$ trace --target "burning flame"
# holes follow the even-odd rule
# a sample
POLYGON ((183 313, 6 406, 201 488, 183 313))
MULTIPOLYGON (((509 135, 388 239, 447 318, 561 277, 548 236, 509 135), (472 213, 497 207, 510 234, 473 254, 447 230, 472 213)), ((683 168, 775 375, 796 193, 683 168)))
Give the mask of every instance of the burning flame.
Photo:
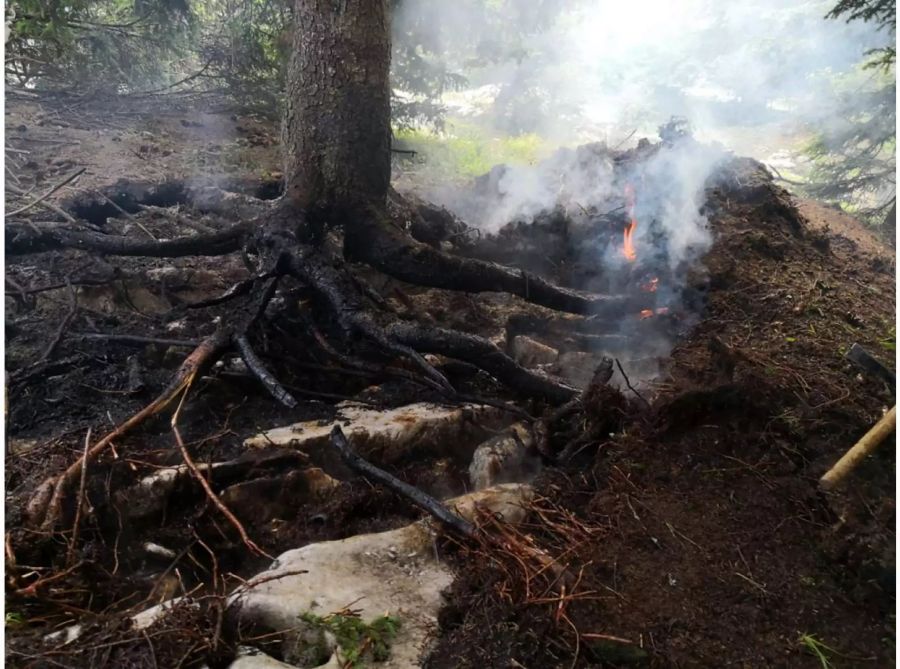
POLYGON ((649 281, 641 285, 641 290, 645 292, 656 292, 658 287, 659 280, 657 276, 649 281))
POLYGON ((628 182, 624 188, 624 193, 629 224, 624 233, 624 238, 622 252, 625 258, 630 262, 634 262, 637 256, 632 239, 633 234, 637 226, 637 222, 635 214, 635 207, 636 199, 634 187, 628 182))
POLYGON ((640 312, 640 319, 642 320, 653 317, 655 315, 665 315, 669 313, 669 309, 666 307, 656 308, 655 312, 651 309, 645 309, 640 312))

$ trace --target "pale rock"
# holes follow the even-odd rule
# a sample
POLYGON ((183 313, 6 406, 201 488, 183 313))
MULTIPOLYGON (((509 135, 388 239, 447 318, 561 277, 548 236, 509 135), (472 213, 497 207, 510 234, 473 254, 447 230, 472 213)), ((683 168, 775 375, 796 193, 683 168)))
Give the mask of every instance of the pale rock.
MULTIPOLYGON (((278 505, 285 502, 275 494, 282 491, 291 493, 290 504, 321 498, 339 484, 336 480, 317 467, 308 467, 288 472, 282 477, 263 477, 231 485, 219 494, 222 501, 240 515, 250 512, 259 515, 261 522, 277 516, 278 505), (267 496, 256 494, 262 489, 273 494, 267 496), (261 518, 267 512, 271 514, 268 518, 261 518), (271 509, 266 508, 269 501, 272 505, 271 509)), ((175 492, 183 485, 192 485, 193 476, 187 466, 180 465, 160 469, 141 479, 136 484, 116 493, 116 500, 129 519, 142 519, 162 512, 175 492)), ((211 464, 213 471, 222 467, 234 466, 232 461, 211 464)), ((201 473, 207 472, 211 466, 198 462, 197 467, 201 473)))
MULTIPOLYGON (((241 646, 238 650, 237 659, 229 665, 229 669, 295 669, 296 665, 287 664, 273 658, 254 648, 241 646)), ((341 665, 336 663, 332 664, 330 660, 328 665, 319 665, 319 669, 324 669, 324 667, 339 669, 341 665)), ((331 658, 337 660, 336 655, 331 658)))
POLYGON ((552 371, 559 375, 564 381, 577 388, 582 390, 588 387, 592 379, 595 368, 602 362, 603 358, 602 354, 577 351, 561 353, 552 371))
POLYGON ((248 480, 229 486, 219 494, 220 500, 244 522, 265 523, 278 518, 289 518, 296 514, 297 505, 322 498, 339 485, 338 481, 317 467, 310 467, 302 470, 295 470, 282 474, 248 480))
POLYGON ((497 484, 531 479, 540 468, 540 459, 529 452, 533 442, 531 431, 522 423, 516 423, 501 434, 488 439, 475 450, 469 469, 470 484, 474 490, 480 490, 497 484))
POLYGON ((41 442, 36 439, 30 439, 8 438, 6 444, 7 453, 11 455, 21 455, 30 451, 39 446, 41 442))
MULTIPOLYGON (((120 507, 127 511, 128 517, 132 519, 140 519, 162 512, 178 483, 190 475, 190 471, 186 465, 162 468, 141 479, 135 484, 116 493, 116 499, 120 507)), ((202 472, 208 471, 209 465, 202 463, 198 463, 198 469, 202 472)), ((213 463, 213 469, 217 468, 217 463, 213 463)))
POLYGON ((553 363, 558 359, 560 354, 556 349, 541 343, 531 338, 524 335, 517 335, 512 342, 512 353, 515 360, 521 365, 525 367, 532 368, 553 363))
POLYGON ((488 433, 479 426, 496 429, 508 424, 508 416, 497 408, 467 405, 460 407, 449 407, 426 403, 418 403, 388 410, 381 410, 349 402, 337 404, 337 414, 334 420, 308 421, 270 430, 244 441, 246 447, 287 446, 308 451, 321 448, 330 448, 329 437, 334 424, 340 425, 356 451, 365 458, 375 453, 382 462, 391 462, 408 455, 411 449, 426 451, 433 456, 471 454, 476 446, 488 433))
MULTIPOLYGON (((395 669, 418 667, 428 641, 437 625, 437 615, 443 601, 442 592, 453 582, 452 570, 437 559, 431 521, 425 520, 392 531, 355 536, 342 540, 317 543, 283 553, 270 568, 250 580, 250 585, 232 595, 228 603, 235 605, 241 626, 257 625, 264 629, 283 630, 302 630, 301 615, 308 613, 323 617, 351 606, 367 623, 388 614, 400 620, 399 630, 391 645, 391 658, 384 664, 395 669)), ((501 515, 510 522, 521 522, 525 514, 524 506, 531 498, 533 491, 526 485, 508 484, 450 500, 446 504, 464 517, 472 519, 476 506, 501 515)), ((303 631, 297 631, 283 643, 284 657, 289 663, 301 659, 303 631)), ((280 666, 243 664, 238 669, 280 666)))
MULTIPOLYGON (((187 606, 198 607, 197 603, 180 597, 169 600, 149 608, 130 617, 135 629, 142 630, 147 628, 164 617, 167 612, 180 603, 185 602, 187 606)), ((67 644, 80 637, 84 629, 81 624, 75 624, 44 636, 44 641, 55 643, 61 642, 67 644)))
POLYGON ((134 615, 131 619, 135 629, 140 630, 148 628, 155 623, 160 620, 173 608, 180 604, 193 608, 198 608, 199 604, 195 601, 182 597, 178 597, 166 601, 154 606, 134 615))

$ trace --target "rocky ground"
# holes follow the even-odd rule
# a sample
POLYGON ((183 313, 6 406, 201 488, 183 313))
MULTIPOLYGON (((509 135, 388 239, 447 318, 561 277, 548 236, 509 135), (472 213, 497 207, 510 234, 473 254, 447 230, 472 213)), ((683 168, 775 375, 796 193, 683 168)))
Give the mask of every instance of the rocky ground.
MULTIPOLYGON (((473 398, 460 408, 403 380, 341 366, 303 332, 302 310, 274 320, 259 348, 300 404, 292 410, 276 404, 236 360, 228 360, 200 381, 179 415, 182 435, 215 494, 235 514, 264 554, 253 554, 183 466, 166 418, 155 419, 122 441, 84 477, 87 510, 78 535, 36 536, 25 521, 25 505, 39 482, 80 457, 89 427, 95 439, 155 398, 194 342, 210 332, 216 312, 184 306, 219 294, 247 273, 240 258, 162 260, 103 258, 73 251, 7 258, 6 318, 8 390, 6 479, 7 655, 11 667, 358 666, 377 660, 388 666, 468 667, 673 666, 817 667, 888 666, 894 658, 894 448, 885 444, 836 493, 820 493, 816 481, 894 402, 894 391, 843 358, 853 342, 894 366, 895 252, 852 218, 816 203, 794 200, 751 163, 740 163, 737 182, 710 188, 706 208, 715 238, 695 279, 703 299, 689 319, 677 313, 620 324, 612 331, 501 295, 473 296, 413 288, 371 273, 370 284, 401 313, 490 337, 528 366, 588 389, 573 412, 554 421, 534 421, 548 408, 521 399, 463 366, 444 361, 444 371, 473 398), (408 483, 455 506, 497 542, 466 542, 444 535, 404 499, 346 469, 327 444, 332 425, 341 425, 358 452, 408 483), (591 383, 605 354, 621 358, 609 384, 591 383), (514 407, 480 404, 486 396, 516 403, 514 407), (123 334, 155 341, 90 336, 123 334), (652 345, 663 335, 675 348, 652 345)), ((107 233, 163 238, 192 234, 217 224, 184 204, 172 183, 215 184, 259 198, 277 196, 277 128, 195 100, 162 98, 95 105, 75 100, 11 100, 6 109, 8 176, 7 211, 21 207, 85 167, 78 177, 34 207, 36 224, 61 220, 59 207, 107 233)), ((555 228, 537 244, 556 243, 555 228)), ((532 231, 515 232, 526 247, 532 231)))

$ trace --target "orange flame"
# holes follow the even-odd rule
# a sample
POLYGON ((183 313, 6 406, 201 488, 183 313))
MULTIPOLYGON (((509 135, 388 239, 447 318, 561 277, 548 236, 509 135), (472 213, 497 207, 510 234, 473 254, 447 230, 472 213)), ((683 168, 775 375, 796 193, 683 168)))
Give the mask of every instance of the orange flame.
POLYGON ((639 316, 641 320, 653 317, 655 315, 665 315, 669 313, 669 308, 666 307, 656 308, 655 312, 651 309, 646 309, 641 311, 639 316))
POLYGON ((630 262, 634 262, 637 256, 632 239, 633 234, 637 226, 637 222, 635 214, 635 204, 636 200, 635 193, 633 186, 629 183, 624 186, 624 193, 629 221, 629 225, 624 232, 624 238, 622 252, 625 258, 630 262))
POLYGON ((645 292, 656 292, 658 287, 659 279, 656 277, 645 283, 641 285, 641 290, 645 292))

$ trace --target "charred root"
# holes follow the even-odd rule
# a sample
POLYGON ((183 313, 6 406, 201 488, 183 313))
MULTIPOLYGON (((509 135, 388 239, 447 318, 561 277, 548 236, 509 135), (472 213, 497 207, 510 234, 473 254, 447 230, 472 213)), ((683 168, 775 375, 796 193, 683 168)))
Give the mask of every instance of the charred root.
MULTIPOLYGON (((58 527, 64 515, 64 503, 85 466, 103 455, 113 442, 185 396, 192 383, 230 348, 242 358, 250 374, 280 403, 292 409, 298 403, 254 348, 254 329, 259 327, 280 283, 287 283, 311 296, 314 307, 305 318, 328 320, 322 329, 310 326, 320 345, 349 365, 377 375, 388 374, 431 389, 443 397, 462 402, 463 398, 427 354, 458 360, 477 368, 516 394, 558 405, 570 402, 580 394, 574 388, 519 365, 489 340, 475 335, 400 319, 383 298, 353 273, 340 252, 334 252, 302 212, 283 204, 269 209, 265 218, 234 224, 222 231, 162 241, 136 241, 92 231, 75 231, 58 227, 39 229, 27 224, 7 225, 7 242, 10 253, 28 253, 66 248, 81 249, 102 254, 158 257, 211 256, 242 252, 250 275, 220 296, 187 306, 194 308, 223 307, 215 333, 200 343, 182 364, 167 388, 151 403, 86 450, 84 457, 39 487, 29 506, 30 523, 48 533, 58 527), (334 350, 359 346, 363 358, 378 357, 382 364, 372 364, 334 350), (344 346, 332 346, 327 338, 342 339, 344 346)), ((391 225, 382 212, 362 224, 347 224, 344 254, 362 260, 392 276, 423 285, 471 292, 508 291, 534 303, 564 311, 610 316, 635 307, 632 298, 591 295, 561 287, 524 271, 488 262, 456 257, 411 238, 405 231, 391 225)), ((406 205, 419 223, 429 217, 432 226, 418 227, 419 236, 436 245, 449 236, 469 233, 443 211, 426 211, 422 205, 406 205)), ((502 402, 488 398, 484 401, 502 406, 502 402)))
POLYGON ((364 262, 395 278, 418 285, 467 292, 506 292, 538 305, 565 312, 617 319, 635 308, 635 300, 633 296, 599 295, 562 287, 523 270, 482 260, 451 255, 416 240, 406 233, 397 222, 390 221, 379 212, 374 212, 365 219, 355 221, 345 238, 345 249, 348 257, 364 262))
POLYGON ((164 241, 136 242, 130 239, 88 231, 76 231, 59 228, 39 229, 29 225, 14 225, 6 225, 6 248, 9 255, 18 255, 70 248, 115 256, 139 256, 163 258, 171 258, 191 256, 213 256, 226 255, 240 249, 243 241, 251 228, 246 224, 239 224, 220 232, 164 241))

